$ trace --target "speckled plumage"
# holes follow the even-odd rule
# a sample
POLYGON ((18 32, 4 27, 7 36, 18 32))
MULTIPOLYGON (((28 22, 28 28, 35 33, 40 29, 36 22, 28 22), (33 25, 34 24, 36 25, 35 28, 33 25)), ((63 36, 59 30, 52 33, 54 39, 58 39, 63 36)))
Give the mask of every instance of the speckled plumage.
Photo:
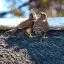
POLYGON ((50 29, 49 28, 46 15, 45 13, 39 13, 41 14, 40 18, 36 19, 38 20, 34 22, 33 29, 34 32, 37 33, 42 34, 40 33, 46 32, 50 29))

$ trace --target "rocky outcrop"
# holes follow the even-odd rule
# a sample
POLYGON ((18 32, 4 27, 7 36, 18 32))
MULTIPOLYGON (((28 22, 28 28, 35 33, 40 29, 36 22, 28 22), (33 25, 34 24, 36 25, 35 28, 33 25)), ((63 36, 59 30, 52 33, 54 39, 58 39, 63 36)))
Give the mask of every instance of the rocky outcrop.
POLYGON ((31 59, 27 51, 27 49, 21 49, 19 52, 9 49, 4 48, 6 47, 5 40, 1 38, 0 39, 0 64, 32 64, 32 61, 29 59, 31 59))

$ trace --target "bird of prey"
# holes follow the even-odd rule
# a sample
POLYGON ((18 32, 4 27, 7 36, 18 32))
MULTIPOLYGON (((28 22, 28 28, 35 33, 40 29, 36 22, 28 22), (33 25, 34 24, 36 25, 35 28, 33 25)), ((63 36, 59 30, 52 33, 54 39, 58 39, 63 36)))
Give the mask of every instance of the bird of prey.
POLYGON ((47 20, 47 16, 44 12, 40 12, 39 16, 40 15, 40 17, 38 17, 38 18, 34 23, 33 27, 33 31, 37 34, 42 34, 44 31, 44 38, 47 38, 46 34, 49 30, 49 26, 47 20))
MULTIPOLYGON (((47 16, 44 12, 40 12, 39 16, 40 15, 40 17, 38 17, 36 21, 34 23, 33 28, 33 32, 35 32, 35 33, 40 35, 41 34, 44 32, 44 38, 48 38, 47 37, 46 35, 48 31, 53 30, 64 30, 64 17, 57 17, 51 18, 53 17, 47 17, 47 16)), ((38 16, 38 15, 37 14, 37 16, 38 16)))
POLYGON ((23 29, 24 31, 24 28, 29 37, 33 37, 32 34, 34 21, 35 19, 35 13, 32 11, 29 17, 25 18, 18 18, 14 19, 16 18, 10 19, 6 18, 4 19, 0 19, 1 20, 3 21, 1 22, 0 23, 0 30, 9 30, 7 32, 11 31, 12 32, 14 31, 12 30, 23 29), (3 23, 4 23, 4 24, 3 25, 3 23))
POLYGON ((28 19, 24 22, 20 23, 17 27, 19 29, 25 29, 25 30, 29 37, 33 37, 32 34, 34 21, 35 19, 33 14, 31 13, 29 17, 29 19, 28 19))

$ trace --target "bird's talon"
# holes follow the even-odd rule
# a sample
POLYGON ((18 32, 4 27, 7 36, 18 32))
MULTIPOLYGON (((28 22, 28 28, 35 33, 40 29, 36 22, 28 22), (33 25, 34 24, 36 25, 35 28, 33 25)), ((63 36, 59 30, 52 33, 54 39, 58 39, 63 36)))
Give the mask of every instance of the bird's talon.
POLYGON ((41 38, 48 39, 47 35, 46 37, 43 37, 41 38))
POLYGON ((28 37, 31 38, 35 37, 36 36, 32 36, 32 34, 29 34, 28 37))
POLYGON ((43 38, 45 39, 49 38, 47 37, 47 36, 43 38))

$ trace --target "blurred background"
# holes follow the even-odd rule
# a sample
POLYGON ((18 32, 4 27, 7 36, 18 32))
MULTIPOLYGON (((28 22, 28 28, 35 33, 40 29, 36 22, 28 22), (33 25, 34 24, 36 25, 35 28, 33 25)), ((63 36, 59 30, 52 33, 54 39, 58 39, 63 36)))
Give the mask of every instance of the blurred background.
POLYGON ((46 12, 48 16, 56 17, 57 16, 64 16, 64 0, 37 0, 35 1, 36 3, 38 5, 36 5, 39 10, 46 12), (38 2, 36 2, 36 1, 37 1, 38 2), (39 3, 40 3, 40 4, 39 5, 39 3))
POLYGON ((14 18, 15 17, 25 17, 30 15, 31 11, 31 9, 34 9, 40 11, 38 12, 42 11, 45 12, 48 16, 49 17, 63 16, 64 16, 64 0, 0 0, 0 15, 1 19, 3 17, 8 17, 6 18, 10 17, 14 18))

